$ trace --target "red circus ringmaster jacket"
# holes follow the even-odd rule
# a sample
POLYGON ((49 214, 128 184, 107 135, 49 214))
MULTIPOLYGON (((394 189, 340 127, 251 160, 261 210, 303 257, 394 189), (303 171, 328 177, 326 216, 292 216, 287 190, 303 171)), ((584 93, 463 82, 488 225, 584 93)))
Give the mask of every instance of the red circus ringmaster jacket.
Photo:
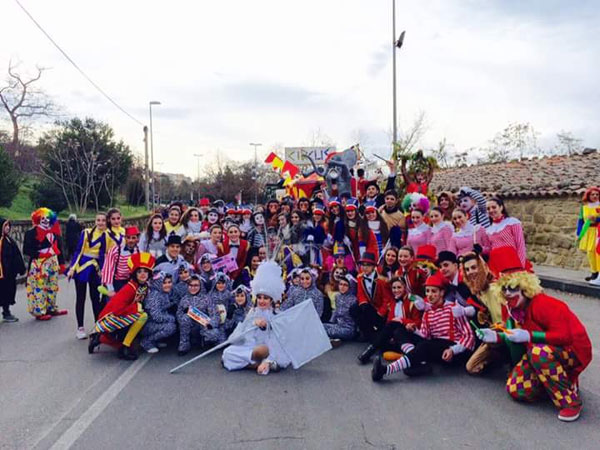
POLYGON ((373 296, 372 297, 365 286, 364 275, 362 272, 357 278, 358 283, 357 292, 357 300, 359 305, 365 304, 367 303, 373 306, 380 316, 386 318, 388 314, 389 308, 393 298, 390 285, 385 278, 379 277, 376 274, 375 285, 373 296))
POLYGON ((147 293, 147 286, 141 286, 133 280, 131 280, 113 296, 99 314, 99 320, 112 313, 117 316, 121 316, 138 313, 141 309, 141 305, 147 293))
POLYGON ((550 345, 571 349, 575 354, 580 364, 573 369, 572 379, 576 380, 579 374, 585 369, 592 359, 592 345, 586 330, 583 324, 564 302, 548 295, 542 293, 533 297, 527 306, 524 322, 520 326, 530 332, 536 331, 545 332, 545 342, 550 345))

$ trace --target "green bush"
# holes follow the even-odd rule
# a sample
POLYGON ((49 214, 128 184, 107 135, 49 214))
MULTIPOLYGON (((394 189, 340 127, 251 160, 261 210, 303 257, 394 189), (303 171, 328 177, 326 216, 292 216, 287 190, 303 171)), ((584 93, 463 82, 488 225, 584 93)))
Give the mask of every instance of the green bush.
POLYGON ((21 176, 12 159, 3 146, 0 146, 0 206, 10 207, 18 191, 21 180, 21 176))

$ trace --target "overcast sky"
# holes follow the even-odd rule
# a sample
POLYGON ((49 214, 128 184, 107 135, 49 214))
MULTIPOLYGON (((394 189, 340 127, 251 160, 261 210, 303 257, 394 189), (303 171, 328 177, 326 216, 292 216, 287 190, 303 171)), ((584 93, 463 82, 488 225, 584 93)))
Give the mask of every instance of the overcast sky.
MULTIPOLYGON (((232 160, 247 160, 253 155, 249 142, 261 142, 263 154, 275 145, 296 146, 308 144, 316 129, 331 138, 341 150, 353 144, 359 134, 367 151, 389 156, 392 120, 391 81, 391 0, 283 0, 171 1, 105 0, 101 2, 66 0, 20 0, 27 9, 84 70, 121 105, 143 123, 148 123, 148 101, 159 100, 163 105, 154 108, 154 141, 157 170, 196 175, 196 152, 204 155, 203 163, 213 161, 217 152, 232 160)), ((482 146, 511 121, 529 121, 540 133, 540 142, 545 146, 553 145, 556 132, 566 130, 583 139, 586 146, 600 146, 598 70, 600 66, 600 40, 597 35, 600 12, 600 1, 518 0, 457 0, 419 1, 397 0, 397 31, 406 30, 405 46, 398 52, 398 97, 400 125, 407 127, 419 111, 425 111, 429 128, 422 146, 432 146, 444 137, 457 150, 482 146)), ((141 127, 112 106, 74 69, 33 24, 13 0, 3 0, 0 33, 0 67, 6 67, 10 58, 21 60, 24 67, 39 65, 52 68, 43 78, 43 86, 70 115, 89 116, 105 121, 137 152, 143 152, 141 127)))

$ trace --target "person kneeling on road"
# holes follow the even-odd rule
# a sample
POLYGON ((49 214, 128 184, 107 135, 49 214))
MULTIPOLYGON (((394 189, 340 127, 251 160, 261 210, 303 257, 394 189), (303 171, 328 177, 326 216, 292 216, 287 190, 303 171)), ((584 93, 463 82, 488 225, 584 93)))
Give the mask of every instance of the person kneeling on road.
POLYGON ((119 358, 130 360, 137 360, 137 353, 131 347, 135 338, 145 325, 148 315, 143 309, 142 305, 148 293, 148 284, 156 259, 149 253, 138 253, 131 256, 128 262, 131 275, 129 282, 112 297, 100 313, 95 326, 95 332, 89 335, 90 340, 88 348, 89 353, 93 353, 98 346, 102 343, 119 349, 119 358), (125 334, 122 340, 120 335, 125 334))

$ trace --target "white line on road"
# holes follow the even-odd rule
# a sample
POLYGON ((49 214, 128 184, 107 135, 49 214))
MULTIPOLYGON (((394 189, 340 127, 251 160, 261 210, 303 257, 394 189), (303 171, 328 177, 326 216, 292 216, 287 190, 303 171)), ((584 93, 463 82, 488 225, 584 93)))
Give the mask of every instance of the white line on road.
POLYGON ((94 421, 119 394, 126 386, 141 368, 150 360, 151 356, 145 353, 119 376, 111 386, 61 435, 61 437, 52 445, 51 450, 65 450, 71 447, 94 421))

